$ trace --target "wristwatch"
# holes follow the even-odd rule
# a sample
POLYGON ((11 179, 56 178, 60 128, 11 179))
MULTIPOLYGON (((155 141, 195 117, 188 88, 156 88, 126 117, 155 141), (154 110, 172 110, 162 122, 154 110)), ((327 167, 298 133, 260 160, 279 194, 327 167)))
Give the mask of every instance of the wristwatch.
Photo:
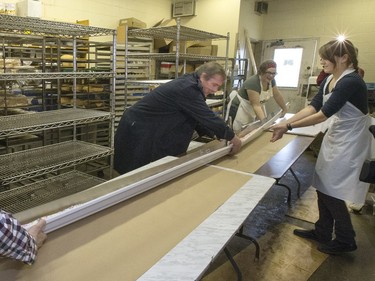
POLYGON ((289 124, 288 122, 286 126, 289 131, 291 131, 293 129, 290 123, 289 124))

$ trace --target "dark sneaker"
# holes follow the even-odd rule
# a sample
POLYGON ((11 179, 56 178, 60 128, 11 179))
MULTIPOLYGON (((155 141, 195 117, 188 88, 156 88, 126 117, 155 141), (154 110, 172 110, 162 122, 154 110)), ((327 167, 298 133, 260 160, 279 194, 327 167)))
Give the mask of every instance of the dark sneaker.
POLYGON ((296 229, 293 231, 294 235, 307 239, 313 240, 318 242, 321 243, 326 243, 330 241, 332 239, 325 239, 321 238, 316 234, 315 230, 308 230, 296 229))
POLYGON ((355 251, 357 248, 356 243, 349 244, 345 244, 341 243, 336 240, 332 240, 326 244, 320 245, 318 248, 318 250, 324 253, 328 254, 337 255, 347 252, 355 251))

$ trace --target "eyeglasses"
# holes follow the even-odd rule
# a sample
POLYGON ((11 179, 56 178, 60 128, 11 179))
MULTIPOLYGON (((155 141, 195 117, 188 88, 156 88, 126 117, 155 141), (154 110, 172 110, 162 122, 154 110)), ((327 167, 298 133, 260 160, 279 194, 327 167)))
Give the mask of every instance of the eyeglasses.
POLYGON ((277 72, 272 72, 266 71, 265 73, 268 75, 276 76, 277 74, 277 72))

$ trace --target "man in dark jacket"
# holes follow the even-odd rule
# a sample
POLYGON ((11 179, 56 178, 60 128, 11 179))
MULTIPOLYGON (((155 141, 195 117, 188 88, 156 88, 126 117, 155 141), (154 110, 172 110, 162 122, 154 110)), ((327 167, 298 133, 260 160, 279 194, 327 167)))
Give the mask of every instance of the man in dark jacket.
POLYGON ((201 66, 193 73, 184 75, 158 87, 152 91, 146 96, 124 112, 117 129, 115 136, 114 166, 116 171, 122 174, 167 156, 177 156, 186 152, 194 132, 198 127, 202 127, 211 132, 219 139, 226 139, 233 145, 231 153, 235 154, 240 150, 241 141, 219 116, 215 114, 205 103, 206 96, 219 90, 226 78, 225 70, 217 63, 210 62, 201 66))

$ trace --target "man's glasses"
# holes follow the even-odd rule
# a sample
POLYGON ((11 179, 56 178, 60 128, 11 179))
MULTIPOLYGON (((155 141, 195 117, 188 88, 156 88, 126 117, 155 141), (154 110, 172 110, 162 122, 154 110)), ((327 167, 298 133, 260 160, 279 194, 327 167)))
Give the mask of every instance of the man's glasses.
POLYGON ((277 72, 272 72, 266 71, 265 73, 269 75, 276 76, 277 74, 277 72))

